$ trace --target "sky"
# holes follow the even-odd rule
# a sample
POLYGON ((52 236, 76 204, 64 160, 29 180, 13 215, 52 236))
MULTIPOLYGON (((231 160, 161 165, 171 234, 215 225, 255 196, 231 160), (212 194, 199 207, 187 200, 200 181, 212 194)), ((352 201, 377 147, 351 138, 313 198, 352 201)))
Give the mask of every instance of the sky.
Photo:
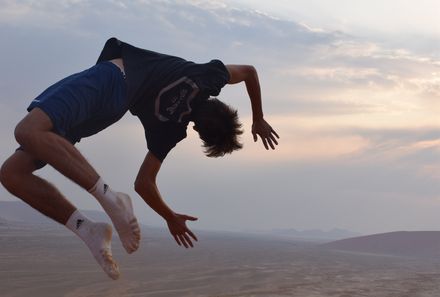
MULTIPOLYGON (((226 64, 250 64, 256 67, 260 79, 265 118, 281 136, 276 151, 266 151, 261 143, 253 143, 251 132, 251 109, 244 85, 225 86, 218 98, 237 108, 245 130, 242 150, 218 159, 204 157, 198 136, 188 128, 188 137, 177 146, 164 161, 158 177, 158 185, 165 200, 175 211, 199 217, 199 222, 189 224, 193 229, 235 231, 285 229, 323 229, 342 228, 365 234, 401 230, 440 230, 440 24, 438 17, 440 2, 423 0, 354 1, 296 0, 261 1, 257 0, 182 1, 148 0, 121 1, 101 0, 16 1, 0 0, 0 61, 2 70, 0 74, 0 161, 4 160, 18 147, 12 135, 15 125, 25 114, 28 103, 47 87, 64 77, 93 66, 105 41, 113 36, 139 47, 174 55, 200 63, 219 58, 226 64)), ((128 113, 121 121, 95 136, 85 139, 77 146, 112 188, 129 193, 132 197, 138 218, 147 225, 164 226, 163 220, 149 208, 133 190, 133 183, 147 150, 141 125, 137 119, 128 113)), ((37 173, 52 182, 80 209, 101 209, 90 195, 48 166, 37 173)), ((16 200, 4 188, 0 188, 0 200, 16 200)))

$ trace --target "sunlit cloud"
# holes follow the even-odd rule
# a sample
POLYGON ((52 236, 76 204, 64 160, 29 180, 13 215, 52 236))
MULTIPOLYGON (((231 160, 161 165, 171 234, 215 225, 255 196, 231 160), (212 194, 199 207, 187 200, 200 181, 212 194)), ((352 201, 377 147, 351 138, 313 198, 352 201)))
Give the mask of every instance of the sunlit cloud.
MULTIPOLYGON (((424 165, 422 166, 420 171, 423 176, 427 176, 440 182, 440 165, 432 164, 427 164, 429 165, 424 165)), ((439 193, 438 198, 440 201, 440 195, 439 193)))
POLYGON ((263 165, 266 161, 270 163, 277 162, 290 162, 313 163, 319 163, 325 161, 331 161, 340 160, 346 158, 350 158, 362 152, 369 144, 369 140, 358 136, 342 136, 332 135, 328 136, 319 134, 315 135, 310 134, 306 135, 287 135, 280 140, 280 144, 277 148, 276 152, 270 155, 263 151, 262 145, 246 145, 247 154, 242 156, 242 161, 260 160, 263 165), (267 154, 268 158, 261 158, 262 154, 267 154))
POLYGON ((85 0, 79 1, 70 0, 52 1, 12 1, 6 0, 6 2, 2 3, 2 7, 0 10, 0 24, 6 24, 16 26, 22 26, 27 24, 43 28, 49 28, 52 26, 66 26, 81 17, 81 11, 86 10, 90 7, 90 2, 85 0))
POLYGON ((19 2, 12 0, 7 0, 2 3, 2 7, 0 10, 0 22, 3 23, 10 23, 14 22, 19 19, 22 19, 32 13, 32 7, 29 5, 19 2))
POLYGON ((363 68, 359 69, 340 66, 341 67, 302 67, 290 69, 281 69, 279 74, 286 75, 297 75, 302 76, 311 80, 320 80, 340 82, 347 82, 357 80, 367 80, 376 77, 380 75, 379 70, 374 68, 363 68))
MULTIPOLYGON (((403 200, 413 207, 420 196, 434 206, 440 206, 433 197, 438 197, 440 120, 440 64, 437 38, 431 36, 426 45, 418 45, 419 35, 394 42, 395 35, 380 35, 380 31, 358 36, 356 29, 337 31, 345 26, 327 26, 310 18, 303 19, 294 13, 287 18, 277 17, 263 9, 265 5, 280 6, 266 1, 257 7, 235 6, 233 1, 163 0, 109 1, 15 1, 5 0, 0 9, 0 29, 8 42, 1 45, 8 59, 1 63, 5 73, 0 82, 1 130, 3 159, 17 147, 12 133, 16 121, 25 114, 25 109, 31 99, 55 80, 94 63, 106 39, 114 36, 138 46, 176 55, 199 62, 217 58, 229 63, 254 65, 258 69, 262 88, 265 117, 280 135, 279 145, 275 151, 266 151, 260 141, 254 144, 250 131, 252 114, 244 85, 226 86, 220 95, 238 108, 245 127, 244 149, 222 159, 211 160, 203 156, 200 140, 190 126, 187 137, 168 156, 160 173, 177 178, 167 183, 170 196, 182 197, 175 183, 178 178, 181 185, 193 184, 194 177, 187 174, 189 168, 204 168, 221 180, 229 178, 238 183, 230 195, 239 200, 248 197, 247 186, 253 179, 242 181, 247 175, 278 187, 275 199, 287 197, 284 208, 294 207, 298 203, 316 199, 309 208, 316 209, 315 204, 325 203, 324 196, 344 206, 374 200, 369 216, 379 207, 386 209, 403 200), (286 175, 302 181, 294 186, 284 184, 286 175), (327 186, 310 194, 310 184, 316 183, 327 186)), ((97 168, 122 188, 129 187, 147 150, 141 124, 128 114, 123 121, 90 139, 86 139, 78 146, 97 168)), ((211 187, 211 176, 207 176, 203 187, 211 187)), ((263 204, 264 198, 259 194, 254 197, 263 204)), ((197 195, 189 190, 187 196, 197 195)))

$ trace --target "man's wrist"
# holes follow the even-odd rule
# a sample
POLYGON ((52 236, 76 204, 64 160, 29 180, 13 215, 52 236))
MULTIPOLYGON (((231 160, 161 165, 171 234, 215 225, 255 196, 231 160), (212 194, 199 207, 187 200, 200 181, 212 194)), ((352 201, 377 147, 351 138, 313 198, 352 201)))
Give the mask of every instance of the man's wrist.
POLYGON ((258 115, 260 116, 253 116, 253 123, 259 122, 263 120, 263 118, 264 120, 263 115, 258 115))
POLYGON ((177 213, 171 212, 166 214, 162 217, 167 221, 171 221, 175 219, 177 215, 175 214, 177 213))

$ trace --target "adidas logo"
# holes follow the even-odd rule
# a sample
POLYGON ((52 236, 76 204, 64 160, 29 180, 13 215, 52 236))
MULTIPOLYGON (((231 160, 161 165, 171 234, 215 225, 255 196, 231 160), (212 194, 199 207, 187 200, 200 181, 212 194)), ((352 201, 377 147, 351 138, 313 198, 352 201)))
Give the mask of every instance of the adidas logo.
POLYGON ((104 193, 105 195, 109 187, 107 184, 104 184, 104 193))
POLYGON ((83 219, 78 219, 76 222, 76 229, 79 229, 80 227, 84 221, 83 219))

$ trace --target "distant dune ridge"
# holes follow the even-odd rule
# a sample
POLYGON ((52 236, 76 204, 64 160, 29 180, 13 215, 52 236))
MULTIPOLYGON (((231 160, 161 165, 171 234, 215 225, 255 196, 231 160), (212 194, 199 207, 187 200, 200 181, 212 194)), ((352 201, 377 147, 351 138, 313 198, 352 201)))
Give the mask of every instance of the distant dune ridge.
MULTIPOLYGON (((351 237, 356 234, 346 230, 335 229, 330 231, 312 230, 298 231, 291 228, 286 230, 273 230, 268 233, 262 233, 261 236, 272 235, 280 236, 286 239, 307 241, 311 238, 326 240, 337 239, 343 237, 348 238, 329 242, 319 246, 323 248, 344 251, 395 256, 440 258, 440 231, 402 231, 363 236, 355 237, 351 237)), ((5 202, 7 201, 0 201, 0 226, 12 227, 19 223, 24 223, 32 226, 37 225, 45 225, 57 226, 59 225, 39 213, 23 202, 19 201, 5 202)), ((84 214, 97 221, 110 221, 105 212, 84 210, 84 214)), ((153 232, 163 233, 149 228, 149 235, 153 232)))
POLYGON ((394 232, 371 235, 352 238, 335 241, 321 245, 322 247, 346 251, 388 255, 417 257, 436 257, 440 256, 440 231, 397 231, 399 232, 394 232))
POLYGON ((358 233, 356 233, 349 230, 339 229, 340 228, 335 228, 330 230, 310 229, 306 230, 286 229, 275 229, 271 231, 272 234, 287 237, 298 239, 305 239, 303 240, 312 239, 319 239, 328 241, 332 240, 336 240, 354 237, 361 235, 358 233))
MULTIPOLYGON (((336 229, 327 230, 327 231, 316 229, 298 231, 294 229, 276 229, 268 231, 249 231, 244 233, 256 234, 265 236, 265 235, 281 237, 288 239, 325 242, 357 236, 360 234, 348 230, 336 229)), ((0 201, 0 218, 12 222, 18 222, 28 224, 56 224, 48 218, 42 215, 25 203, 19 200, 15 201, 0 201)), ((85 210, 80 210, 87 216, 96 221, 104 221, 110 223, 110 219, 108 217, 103 211, 85 210)), ((2 224, 1 219, 0 224, 2 224)))
MULTIPOLYGON (((47 217, 41 214, 37 211, 25 203, 21 201, 0 201, 0 223, 13 222, 19 222, 33 224, 57 224, 47 217)), ((110 220, 104 212, 87 210, 80 210, 87 216, 96 221, 101 221, 110 222, 110 220)))

